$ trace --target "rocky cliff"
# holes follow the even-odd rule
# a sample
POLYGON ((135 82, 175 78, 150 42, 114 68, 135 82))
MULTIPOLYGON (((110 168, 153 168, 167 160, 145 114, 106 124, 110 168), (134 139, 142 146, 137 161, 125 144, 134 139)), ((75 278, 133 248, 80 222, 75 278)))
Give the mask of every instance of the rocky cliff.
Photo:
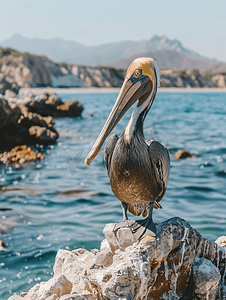
POLYGON ((5 90, 9 89, 17 92, 20 87, 28 88, 31 87, 44 87, 48 86, 57 87, 116 87, 121 86, 125 73, 125 71, 111 68, 99 67, 94 68, 90 67, 62 64, 55 63, 43 56, 39 56, 18 52, 12 49, 8 49, 0 48, 0 93, 4 94, 5 90))
MULTIPOLYGON (((44 87, 48 86, 55 87, 119 87, 122 85, 126 71, 122 69, 116 69, 109 67, 91 67, 60 63, 62 64, 55 63, 43 56, 38 56, 25 53, 21 53, 12 49, 8 49, 0 48, 0 94, 4 94, 7 89, 17 93, 20 88, 39 87, 44 87)), ((211 74, 201 75, 198 70, 191 71, 183 70, 163 70, 160 72, 163 87, 219 87, 223 88, 226 87, 226 74, 211 74)))

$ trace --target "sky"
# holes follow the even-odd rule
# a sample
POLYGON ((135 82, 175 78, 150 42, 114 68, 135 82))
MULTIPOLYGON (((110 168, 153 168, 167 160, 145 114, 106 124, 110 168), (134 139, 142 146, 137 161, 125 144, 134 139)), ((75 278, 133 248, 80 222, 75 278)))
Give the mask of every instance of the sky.
POLYGON ((177 0, 106 0, 0 0, 1 13, 0 22, 0 42, 10 37, 14 34, 19 33, 27 37, 36 37, 48 39, 58 37, 69 40, 74 40, 86 45, 94 45, 125 40, 145 40, 149 39, 154 35, 164 35, 171 39, 177 39, 181 41, 185 47, 192 49, 203 55, 220 60, 226 61, 226 0, 189 0, 189 1, 177 0))

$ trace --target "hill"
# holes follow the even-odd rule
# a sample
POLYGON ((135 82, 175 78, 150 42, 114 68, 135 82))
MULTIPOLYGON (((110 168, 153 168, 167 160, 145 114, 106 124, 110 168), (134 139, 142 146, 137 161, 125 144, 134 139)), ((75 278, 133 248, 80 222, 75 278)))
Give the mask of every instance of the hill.
MULTIPOLYGON (((226 73, 226 63, 217 62, 213 62, 189 56, 183 53, 172 51, 174 50, 159 50, 155 51, 151 51, 142 53, 139 53, 139 56, 148 57, 152 57, 157 60, 160 69, 183 69, 191 71, 194 69, 198 69, 202 73, 210 72, 213 73, 226 73)), ((115 68, 122 68, 127 69, 130 63, 137 57, 137 53, 132 55, 112 62, 106 65, 115 68)))
MULTIPOLYGON (((19 34, 15 34, 10 38, 0 43, 1 47, 10 47, 21 52, 27 52, 39 55, 44 55, 50 59, 57 62, 73 63, 74 64, 94 66, 103 65, 109 65, 113 62, 118 60, 127 58, 131 56, 140 57, 142 53, 159 52, 161 53, 161 60, 165 60, 165 67, 170 68, 172 65, 168 59, 166 50, 173 52, 180 57, 180 55, 186 55, 186 57, 202 61, 208 63, 214 63, 215 61, 203 56, 198 53, 183 46, 181 42, 176 39, 171 40, 165 36, 153 36, 150 40, 130 41, 123 41, 114 43, 110 43, 94 46, 87 46, 75 41, 70 41, 59 38, 50 39, 30 38, 25 37, 19 34)), ((177 68, 184 68, 179 63, 177 68)))
MULTIPOLYGON (((117 69, 110 67, 92 67, 61 63, 55 63, 44 56, 33 55, 28 53, 22 53, 10 48, 0 48, 0 94, 6 94, 10 97, 15 96, 21 87, 29 88, 30 87, 44 87, 48 86, 53 87, 119 87, 122 85, 125 75, 125 69, 117 69)), ((191 72, 187 70, 161 70, 160 73, 161 76, 162 86, 169 87, 226 87, 226 75, 218 74, 209 74, 206 76, 201 75, 197 70, 191 72)), ((171 59, 173 65, 176 65, 177 61, 177 57, 172 58, 175 53, 169 50, 162 50, 167 52, 171 59)), ((132 56, 130 61, 125 59, 126 64, 132 62, 132 56)), ((185 65, 187 59, 182 56, 185 65)), ((160 66, 164 66, 165 61, 163 60, 160 66)), ((124 64, 120 61, 120 68, 124 64)), ((190 58, 192 61, 197 59, 190 58)))

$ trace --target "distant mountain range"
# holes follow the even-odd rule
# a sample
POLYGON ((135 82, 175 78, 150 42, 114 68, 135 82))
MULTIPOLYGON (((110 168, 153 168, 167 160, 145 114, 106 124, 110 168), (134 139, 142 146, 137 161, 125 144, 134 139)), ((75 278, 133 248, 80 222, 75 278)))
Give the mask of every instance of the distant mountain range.
POLYGON ((151 56, 158 60, 159 67, 163 68, 186 69, 191 70, 198 67, 201 71, 205 71, 209 70, 213 72, 226 72, 226 63, 219 62, 201 55, 194 51, 184 47, 180 41, 176 39, 172 40, 164 36, 153 36, 150 40, 132 41, 123 41, 115 43, 109 43, 96 46, 87 46, 75 41, 69 41, 59 38, 50 39, 32 38, 25 37, 20 34, 15 34, 10 38, 1 42, 0 41, 0 46, 13 48, 23 52, 27 52, 38 55, 43 55, 56 62, 64 62, 70 64, 93 66, 109 66, 119 68, 126 68, 134 58, 142 56, 151 56))

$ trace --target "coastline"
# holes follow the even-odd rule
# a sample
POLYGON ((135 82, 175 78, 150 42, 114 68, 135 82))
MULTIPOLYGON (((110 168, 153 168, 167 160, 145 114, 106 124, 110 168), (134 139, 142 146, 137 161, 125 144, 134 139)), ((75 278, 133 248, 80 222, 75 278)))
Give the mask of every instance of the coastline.
MULTIPOLYGON (((97 93, 117 93, 121 90, 120 89, 119 87, 115 88, 106 88, 104 87, 100 88, 96 87, 88 88, 59 88, 45 87, 42 87, 38 88, 21 88, 19 92, 20 95, 24 94, 28 90, 32 93, 36 95, 44 93, 48 93, 67 94, 74 94, 78 93, 82 94, 97 93)), ((226 93, 226 88, 163 88, 163 87, 158 89, 159 94, 160 93, 211 93, 226 93)))

